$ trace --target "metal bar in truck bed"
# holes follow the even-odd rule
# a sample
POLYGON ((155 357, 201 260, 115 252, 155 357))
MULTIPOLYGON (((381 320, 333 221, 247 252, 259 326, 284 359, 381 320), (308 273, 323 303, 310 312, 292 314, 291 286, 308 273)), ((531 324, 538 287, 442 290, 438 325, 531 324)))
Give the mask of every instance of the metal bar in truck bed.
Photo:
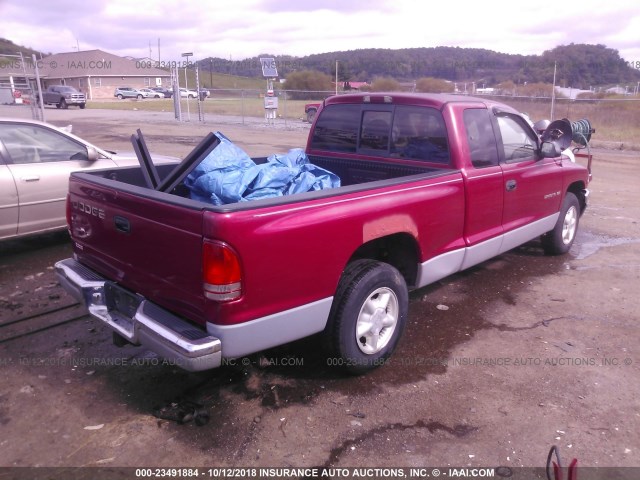
POLYGON ((211 131, 182 161, 169 174, 156 188, 156 190, 169 193, 182 182, 192 169, 196 165, 201 161, 214 149, 219 145, 220 139, 211 131))

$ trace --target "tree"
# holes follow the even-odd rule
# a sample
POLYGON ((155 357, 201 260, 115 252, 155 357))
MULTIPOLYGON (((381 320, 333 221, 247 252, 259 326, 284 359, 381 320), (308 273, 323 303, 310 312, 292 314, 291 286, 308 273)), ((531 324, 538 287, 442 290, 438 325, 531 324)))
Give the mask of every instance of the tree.
POLYGON ((401 91, 402 89, 400 83, 396 80, 390 77, 376 77, 373 81, 371 85, 371 91, 377 92, 384 91, 401 91))
POLYGON ((303 99, 318 98, 317 92, 324 92, 332 90, 332 82, 330 76, 321 72, 312 70, 302 70, 304 71, 293 72, 287 75, 285 85, 285 89, 292 91, 291 98, 296 99, 303 99))
POLYGON ((421 77, 416 83, 416 91, 420 92, 429 93, 450 93, 454 91, 454 87, 453 83, 444 80, 431 77, 421 77))
POLYGON ((515 95, 516 88, 516 84, 512 81, 511 80, 507 80, 497 85, 497 89, 498 93, 505 95, 515 95))

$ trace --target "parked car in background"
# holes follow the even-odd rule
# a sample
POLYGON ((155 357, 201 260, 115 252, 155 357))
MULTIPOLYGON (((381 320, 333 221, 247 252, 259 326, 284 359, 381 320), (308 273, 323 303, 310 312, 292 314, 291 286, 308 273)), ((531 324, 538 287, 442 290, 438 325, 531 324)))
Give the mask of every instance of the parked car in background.
POLYGON ((154 91, 159 93, 165 97, 163 98, 172 98, 173 94, 173 91, 169 89, 162 87, 151 87, 150 89, 154 91))
POLYGON ((183 98, 197 98, 198 94, 199 93, 194 90, 193 90, 185 88, 180 88, 180 96, 183 98))
MULTIPOLYGON (((132 152, 121 154, 101 149, 64 130, 48 124, 32 120, 0 118, 0 239, 4 239, 66 228, 65 204, 68 188, 69 176, 72 171, 85 171, 139 165, 136 155, 132 152)), ((179 162, 177 158, 153 155, 155 163, 170 163, 179 162)), ((116 175, 107 171, 104 175, 116 175)), ((100 214, 96 208, 95 215, 100 214)))
MULTIPOLYGON (((63 85, 50 85, 42 94, 42 98, 44 105, 55 105, 56 108, 67 109, 69 105, 77 106, 81 109, 84 109, 86 105, 86 96, 71 86, 63 85)), ((36 100, 39 105, 39 98, 36 94, 36 100)))
POLYGON ((131 98, 143 99, 146 96, 142 92, 137 89, 130 87, 119 87, 115 89, 114 96, 118 98, 118 99, 131 98))
POLYGON ((164 98, 164 95, 149 88, 142 88, 137 90, 142 93, 145 98, 164 98))

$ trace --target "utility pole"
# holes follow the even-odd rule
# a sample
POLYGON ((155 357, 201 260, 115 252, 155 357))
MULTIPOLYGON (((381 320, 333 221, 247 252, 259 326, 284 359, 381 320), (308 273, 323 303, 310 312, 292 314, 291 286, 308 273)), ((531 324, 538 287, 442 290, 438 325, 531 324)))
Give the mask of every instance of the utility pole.
POLYGON ((555 99, 555 90, 556 78, 557 66, 557 62, 554 63, 554 67, 553 84, 552 89, 551 106, 550 119, 552 122, 554 117, 555 99))
POLYGON ((187 69, 189 65, 189 57, 193 56, 193 52, 187 52, 180 55, 184 58, 185 57, 187 58, 184 70, 185 74, 185 88, 187 95, 186 94, 187 105, 187 109, 188 121, 190 121, 190 114, 189 97, 188 88, 187 73, 187 69))

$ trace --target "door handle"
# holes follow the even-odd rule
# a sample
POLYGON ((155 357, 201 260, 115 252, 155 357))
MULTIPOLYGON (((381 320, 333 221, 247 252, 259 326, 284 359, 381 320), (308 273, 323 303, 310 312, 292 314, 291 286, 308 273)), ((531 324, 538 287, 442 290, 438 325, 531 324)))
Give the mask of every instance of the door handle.
POLYGON ((39 181, 40 179, 40 177, 36 175, 33 176, 21 177, 21 180, 25 182, 32 182, 39 181))
POLYGON ((508 191, 512 191, 516 189, 517 188, 517 184, 516 180, 508 180, 506 183, 506 190, 508 191))

